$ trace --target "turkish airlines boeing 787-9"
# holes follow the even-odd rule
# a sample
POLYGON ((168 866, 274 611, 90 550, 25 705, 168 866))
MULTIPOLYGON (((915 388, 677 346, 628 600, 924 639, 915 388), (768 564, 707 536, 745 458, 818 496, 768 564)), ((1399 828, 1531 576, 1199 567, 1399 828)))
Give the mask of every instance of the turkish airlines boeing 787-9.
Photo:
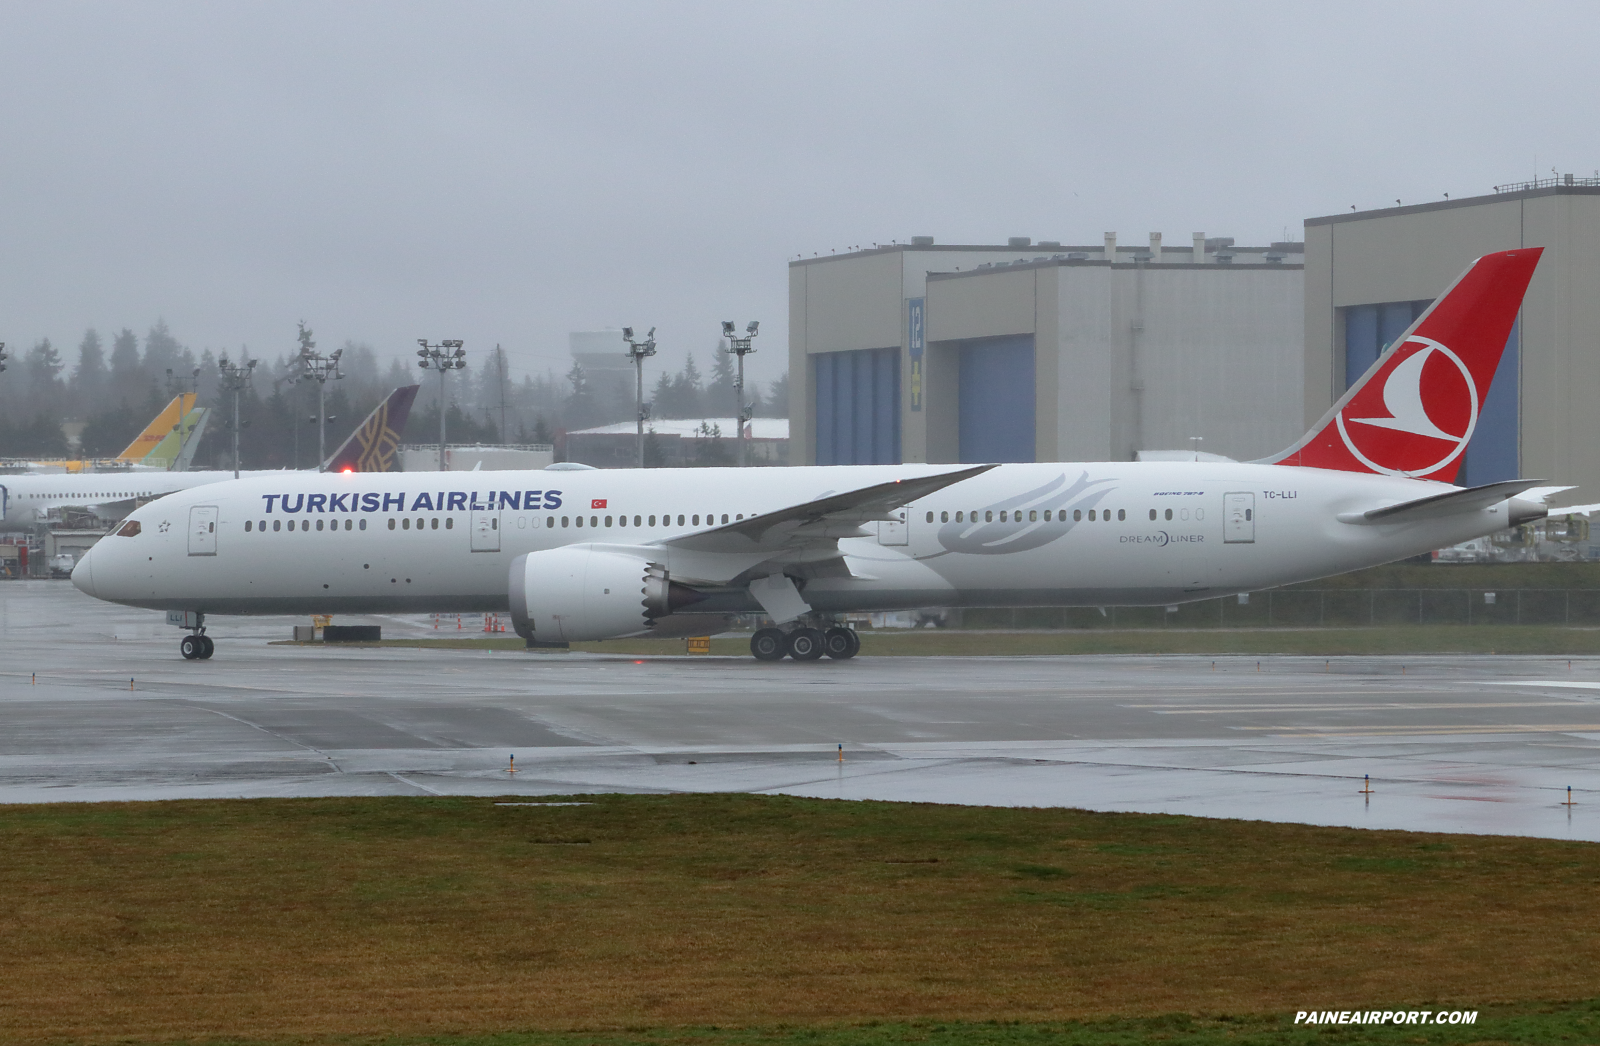
POLYGON ((1415 555, 1545 516, 1543 504, 1515 497, 1541 481, 1515 480, 1468 488, 1452 486, 1540 251, 1524 248, 1478 259, 1300 442, 1273 459, 1249 463, 1192 461, 377 474, 276 474, 172 494, 135 511, 77 565, 72 581, 89 595, 127 605, 168 610, 172 622, 190 630, 181 647, 186 658, 209 657, 208 614, 509 611, 520 635, 541 643, 707 632, 722 615, 763 611, 780 627, 757 630, 750 645, 758 659, 851 657, 860 645, 852 631, 831 622, 843 612, 938 606, 1162 605, 1284 585, 1415 555))

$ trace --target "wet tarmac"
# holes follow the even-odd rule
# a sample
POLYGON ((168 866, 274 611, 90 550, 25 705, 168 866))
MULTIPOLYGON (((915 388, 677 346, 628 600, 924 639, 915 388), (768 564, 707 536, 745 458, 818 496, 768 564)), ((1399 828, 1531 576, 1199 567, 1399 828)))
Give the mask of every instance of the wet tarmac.
MULTIPOLYGON (((214 619, 215 659, 185 663, 163 615, 98 603, 63 582, 0 582, 0 802, 131 800, 188 797, 731 791, 988 805, 1064 806, 1383 828, 1600 839, 1600 660, 1509 656, 1365 658, 1040 657, 876 658, 806 664, 714 657, 636 659, 613 655, 274 646, 300 618, 214 619)), ((389 638, 437 634, 425 617, 340 618, 339 623, 379 623, 389 638)), ((481 619, 462 618, 464 635, 481 628, 481 619)))

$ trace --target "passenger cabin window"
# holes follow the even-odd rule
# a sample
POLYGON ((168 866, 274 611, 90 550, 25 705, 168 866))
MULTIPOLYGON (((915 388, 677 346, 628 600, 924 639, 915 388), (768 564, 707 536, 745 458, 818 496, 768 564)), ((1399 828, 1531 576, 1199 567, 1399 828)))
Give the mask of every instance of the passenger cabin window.
POLYGON ((1173 520, 1173 511, 1171 508, 1167 508, 1164 513, 1164 519, 1168 521, 1173 520))
MULTIPOLYGON (((394 518, 388 518, 388 529, 393 530, 396 528, 396 522, 394 518)), ((276 523, 275 528, 276 530, 276 523)))
POLYGON ((1126 510, 1120 508, 1118 511, 1117 517, 1119 521, 1126 521, 1126 510))
POLYGON ((1076 509, 1073 512, 1073 518, 1075 522, 1082 520, 1082 510, 1076 509))
POLYGON ((993 521, 993 510, 986 510, 984 514, 985 518, 985 522, 989 522, 993 521))
POLYGON ((251 532, 252 528, 252 521, 246 520, 244 529, 247 533, 251 532))

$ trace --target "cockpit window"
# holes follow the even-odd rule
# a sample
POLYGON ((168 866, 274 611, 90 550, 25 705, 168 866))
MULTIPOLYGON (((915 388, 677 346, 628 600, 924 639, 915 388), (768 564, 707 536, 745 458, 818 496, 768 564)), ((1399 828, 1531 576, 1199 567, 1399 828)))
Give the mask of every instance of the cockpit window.
POLYGON ((133 537, 139 535, 141 531, 141 525, 139 521, 135 520, 127 520, 122 525, 115 533, 115 536, 128 537, 133 537))

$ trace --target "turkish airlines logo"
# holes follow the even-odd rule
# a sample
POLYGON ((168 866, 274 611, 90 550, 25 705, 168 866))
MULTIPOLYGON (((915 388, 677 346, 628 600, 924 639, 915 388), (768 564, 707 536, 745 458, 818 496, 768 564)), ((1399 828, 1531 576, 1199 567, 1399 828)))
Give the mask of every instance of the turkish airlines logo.
POLYGON ((1336 420, 1341 439, 1354 457, 1377 473, 1399 476, 1427 476, 1449 464, 1464 452, 1479 419, 1480 399, 1469 369, 1457 354, 1438 341, 1413 335, 1401 346, 1383 383, 1368 382, 1339 413, 1336 420))

